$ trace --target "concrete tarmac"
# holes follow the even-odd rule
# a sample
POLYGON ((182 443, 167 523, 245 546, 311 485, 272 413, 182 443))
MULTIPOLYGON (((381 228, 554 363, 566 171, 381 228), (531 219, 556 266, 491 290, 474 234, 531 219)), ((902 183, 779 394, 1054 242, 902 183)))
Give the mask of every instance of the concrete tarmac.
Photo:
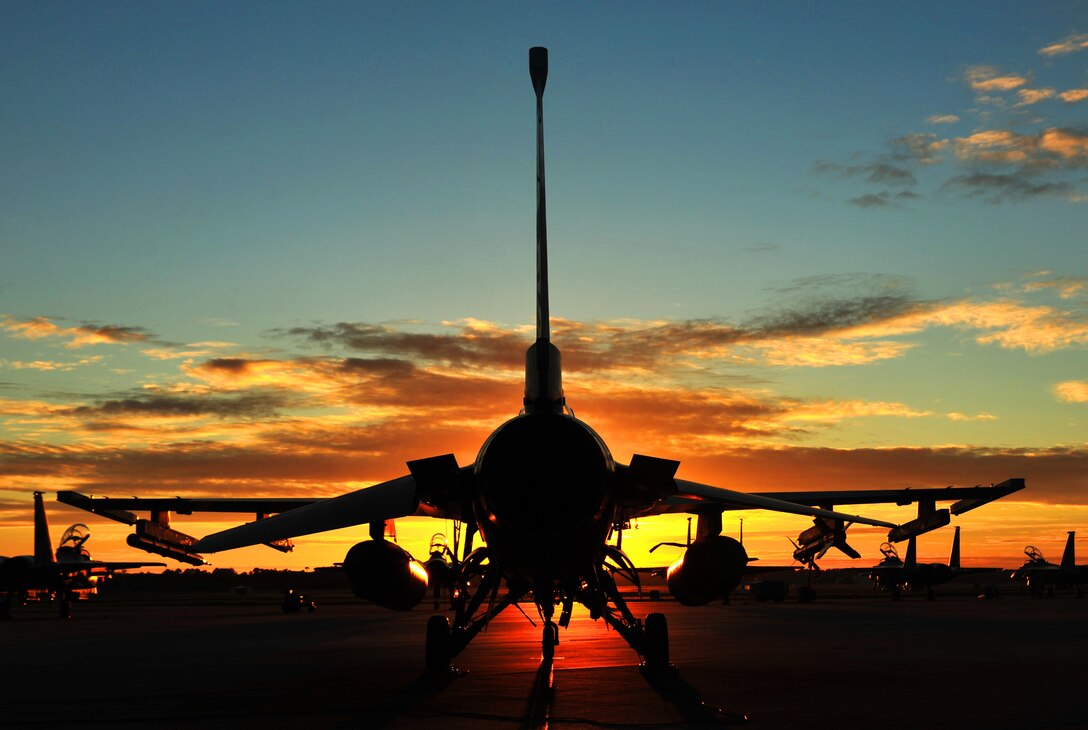
POLYGON ((674 672, 651 676, 639 671, 638 658, 615 633, 577 611, 549 667, 540 657, 540 629, 511 607, 454 660, 461 671, 439 681, 422 676, 424 630, 430 607, 398 614, 336 595, 319 596, 315 613, 284 614, 276 596, 145 595, 104 595, 76 605, 72 620, 59 620, 51 606, 16 607, 0 628, 4 673, 0 727, 310 728, 341 727, 442 728, 652 728, 734 724, 758 728, 1088 728, 1088 601, 1062 596, 1053 599, 944 597, 938 599, 836 598, 811 603, 763 603, 735 598, 731 604, 688 609, 670 601, 631 603, 637 616, 661 610, 668 618, 674 672))

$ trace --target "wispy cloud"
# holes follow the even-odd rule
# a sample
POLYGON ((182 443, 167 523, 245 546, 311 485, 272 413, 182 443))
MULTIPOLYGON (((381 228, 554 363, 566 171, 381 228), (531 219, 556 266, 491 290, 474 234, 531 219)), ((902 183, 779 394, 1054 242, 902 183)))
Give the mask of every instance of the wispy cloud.
POLYGON ((1088 163, 1088 133, 1082 130, 1049 128, 1033 135, 1017 134, 1007 130, 988 130, 951 140, 956 156, 962 161, 1018 165, 1027 168, 1052 168, 1064 165, 1071 167, 1080 167, 1088 163))
POLYGON ((814 166, 816 172, 822 174, 836 174, 843 177, 861 176, 868 182, 894 186, 910 187, 917 183, 915 176, 910 170, 885 162, 880 161, 859 165, 844 165, 827 161, 817 161, 814 166))
POLYGON ((103 356, 92 356, 73 361, 58 361, 46 360, 24 361, 10 361, 0 360, 0 366, 18 370, 59 371, 70 371, 80 367, 98 363, 103 360, 103 356))
POLYGON ((10 336, 22 339, 35 340, 50 338, 67 339, 66 347, 72 349, 101 344, 124 344, 148 341, 153 336, 143 328, 115 325, 84 324, 72 327, 63 327, 44 317, 38 317, 22 320, 6 317, 0 324, 0 329, 7 331, 10 336))
POLYGON ((189 360, 210 355, 217 351, 237 347, 236 343, 217 341, 207 341, 189 344, 181 348, 175 347, 147 348, 141 351, 147 357, 158 360, 189 360))
POLYGON ((1041 88, 1039 89, 1022 89, 1017 92, 1017 101, 1016 106, 1028 106, 1033 105, 1045 100, 1050 99, 1055 97, 1057 93, 1055 89, 1049 88, 1041 88))
POLYGON ((1031 275, 1028 280, 1020 283, 1003 283, 996 286, 1000 290, 1017 290, 1028 294, 1037 292, 1053 290, 1064 300, 1074 299, 1088 294, 1088 279, 1064 276, 1055 276, 1053 272, 1045 271, 1031 275))
MULTIPOLYGON (((937 183, 936 193, 975 198, 991 203, 1022 202, 1042 198, 1060 198, 1075 204, 1088 201, 1083 169, 1088 166, 1088 131, 1080 120, 1068 119, 1065 125, 1045 115, 1061 113, 1060 105, 1045 102, 1063 101, 1065 106, 1088 99, 1088 89, 1075 88, 1062 91, 1053 84, 1035 84, 1030 74, 1006 71, 992 65, 967 66, 958 77, 971 92, 973 105, 962 113, 978 118, 973 132, 960 136, 945 136, 930 132, 910 132, 889 139, 883 151, 854 153, 853 159, 869 159, 865 162, 844 164, 826 160, 817 161, 812 169, 818 174, 867 183, 872 189, 842 198, 852 207, 878 209, 898 207, 908 197, 919 201, 928 191, 916 190, 921 169, 949 169, 943 182, 937 183)), ((1085 35, 1074 35, 1041 51, 1046 56, 1060 56, 1083 48, 1085 35)), ((963 114, 930 115, 927 124, 943 125, 961 122, 963 114)))
POLYGON ((1027 84, 1029 79, 1021 75, 1003 73, 994 67, 985 65, 977 65, 966 68, 963 79, 971 89, 977 93, 985 94, 1010 91, 1018 88, 1027 84))
POLYGON ((1053 56, 1066 55, 1088 49, 1088 34, 1073 34, 1057 42, 1048 45, 1038 50, 1040 54, 1046 56, 1053 56))
POLYGON ((974 173, 963 175, 958 175, 945 182, 941 189, 949 191, 958 191, 969 197, 981 198, 993 203, 999 203, 1011 200, 1025 200, 1047 196, 1058 196, 1076 200, 1080 194, 1077 188, 1066 182, 1035 182, 1021 173, 996 174, 990 173, 974 173))
POLYGON ((951 412, 946 415, 951 420, 960 422, 983 421, 993 421, 998 420, 997 417, 992 414, 983 412, 973 415, 965 414, 958 412, 951 412))

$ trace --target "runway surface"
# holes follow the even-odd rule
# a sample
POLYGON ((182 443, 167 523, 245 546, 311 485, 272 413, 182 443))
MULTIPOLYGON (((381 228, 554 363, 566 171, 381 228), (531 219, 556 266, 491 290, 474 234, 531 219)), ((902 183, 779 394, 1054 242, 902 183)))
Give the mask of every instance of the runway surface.
POLYGON ((742 601, 693 609, 669 601, 633 603, 636 616, 662 610, 668 619, 675 672, 652 677, 639 671, 637 657, 615 633, 577 612, 549 667, 540 661, 539 629, 511 607, 454 662, 464 671, 439 682, 422 676, 423 640, 429 607, 398 614, 336 596, 320 597, 316 613, 283 614, 276 595, 237 597, 203 594, 195 596, 104 595, 77 605, 71 621, 58 620, 51 606, 15 607, 12 620, 0 624, 4 671, 2 727, 310 727, 479 728, 546 727, 644 728, 734 724, 758 728, 1088 728, 1088 600, 948 597, 935 600, 828 599, 809 604, 742 601))

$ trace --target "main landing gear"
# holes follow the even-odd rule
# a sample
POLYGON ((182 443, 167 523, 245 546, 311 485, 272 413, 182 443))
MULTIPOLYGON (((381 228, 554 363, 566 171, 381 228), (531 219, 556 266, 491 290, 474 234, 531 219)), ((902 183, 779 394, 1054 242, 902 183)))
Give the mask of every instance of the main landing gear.
POLYGON ((428 673, 437 674, 448 670, 450 661, 452 657, 451 646, 451 634, 449 621, 444 615, 431 616, 427 624, 425 651, 425 667, 428 673))
POLYGON ((478 548, 461 564, 454 577, 453 621, 441 615, 430 616, 426 629, 425 664, 428 673, 441 674, 451 672, 450 663, 488 623, 506 608, 531 593, 544 622, 541 634, 541 651, 544 661, 552 661, 559 641, 558 628, 568 625, 574 602, 584 605, 593 620, 601 619, 618 633, 642 658, 642 668, 653 672, 671 668, 667 620, 661 612, 650 613, 644 622, 635 618, 617 587, 613 573, 621 573, 638 586, 637 573, 627 557, 615 548, 608 548, 601 564, 592 568, 589 575, 556 583, 546 579, 541 586, 507 578, 500 567, 490 561, 487 548, 478 548), (557 621, 552 620, 557 607, 562 608, 557 621))
POLYGON ((661 613, 655 612, 648 615, 644 624, 642 654, 645 668, 654 671, 670 668, 669 655, 669 641, 666 617, 661 613))
POLYGON ((557 625, 549 621, 544 626, 542 634, 542 656, 544 660, 550 661, 554 658, 555 646, 559 644, 558 635, 558 630, 557 625))

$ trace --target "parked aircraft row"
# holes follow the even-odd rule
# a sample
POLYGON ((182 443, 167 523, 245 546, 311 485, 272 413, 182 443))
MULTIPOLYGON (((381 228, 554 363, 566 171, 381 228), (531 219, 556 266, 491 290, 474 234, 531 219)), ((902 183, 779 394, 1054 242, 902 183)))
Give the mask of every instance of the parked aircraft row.
MULTIPOLYGON (((882 560, 872 567, 820 569, 814 562, 790 565, 757 565, 752 557, 741 575, 746 587, 758 587, 757 595, 781 600, 786 594, 785 584, 775 580, 761 580, 760 576, 798 570, 831 576, 864 575, 874 583, 874 589, 888 590, 897 601, 903 592, 925 591, 931 600, 934 596, 934 588, 962 575, 977 573, 1002 573, 1025 584, 1033 598, 1053 596, 1056 590, 1071 589, 1077 597, 1082 597, 1084 584, 1088 584, 1088 566, 1075 563, 1075 531, 1069 531, 1061 562, 1057 564, 1047 562, 1038 548, 1030 545, 1024 549, 1028 559, 1021 567, 1011 570, 994 567, 962 567, 960 559, 960 527, 956 525, 948 563, 918 563, 916 537, 909 538, 905 559, 890 542, 880 545, 882 560)), ((64 533, 56 553, 52 552, 42 493, 34 494, 34 541, 36 554, 0 559, 0 592, 5 594, 0 606, 0 617, 9 618, 12 604, 53 599, 59 603, 62 618, 70 618, 72 602, 96 593, 100 581, 116 572, 141 567, 165 567, 165 563, 141 562, 92 561, 86 545, 90 532, 84 523, 73 524, 64 533)), ((433 598, 435 610, 453 600, 457 587, 454 579, 458 561, 445 533, 437 533, 431 537, 428 559, 422 563, 433 598)), ((639 576, 652 575, 667 576, 668 566, 640 568, 627 581, 639 585, 639 576)), ((689 517, 687 542, 662 542, 649 549, 651 553, 663 546, 687 548, 692 545, 691 522, 689 517)), ((396 541, 395 525, 389 520, 384 537, 396 541)), ((454 522, 454 542, 458 542, 463 524, 454 522)), ((801 600, 810 600, 816 593, 811 591, 801 600)))
POLYGON ((746 493, 676 478, 679 461, 634 453, 626 464, 617 461, 602 438, 570 410, 562 382, 560 350, 551 342, 550 330, 543 120, 543 98, 548 72, 547 49, 536 47, 529 50, 529 72, 536 99, 536 338, 526 352, 524 400, 511 410, 521 412, 495 429, 482 445, 473 464, 461 466, 451 453, 406 462, 408 474, 330 499, 119 499, 60 492, 60 501, 136 526, 129 545, 191 563, 204 562, 200 554, 263 544, 282 550, 291 550, 290 538, 357 525, 368 525, 371 539, 351 547, 342 564, 357 596, 394 610, 417 606, 427 592, 429 576, 423 564, 386 536, 388 522, 414 514, 464 524, 464 533, 449 552, 454 617, 432 616, 426 628, 425 652, 427 669, 441 673, 500 612, 525 598, 532 601, 541 620, 541 652, 550 659, 576 602, 619 634, 652 670, 669 666, 668 628, 663 613, 637 618, 616 585, 617 574, 638 580, 637 570, 622 548, 622 534, 633 519, 669 513, 687 513, 696 517, 696 536, 668 571, 668 589, 679 603, 696 607, 724 597, 737 586, 750 560, 741 542, 722 534, 722 515, 725 510, 760 509, 815 517, 815 526, 800 536, 797 549, 817 555, 833 546, 845 550, 845 530, 853 522, 887 528, 889 542, 900 542, 949 524, 949 519, 1024 488, 1024 479, 1010 479, 990 487, 746 493), (250 513, 257 520, 198 540, 170 527, 170 513, 189 514, 202 511, 250 513), (836 510, 843 505, 877 504, 918 505, 917 518, 899 525, 836 510), (139 518, 131 511, 150 511, 150 518, 139 518), (477 534, 485 544, 474 546, 477 534))
POLYGON ((8 618, 14 602, 24 603, 29 600, 57 600, 62 618, 70 617, 72 603, 96 592, 98 582, 116 571, 145 567, 166 567, 164 562, 135 562, 93 561, 85 544, 90 535, 87 525, 80 523, 70 526, 63 534, 57 550, 54 554, 41 492, 34 492, 34 554, 0 558, 0 591, 5 594, 0 606, 0 618, 8 618))

